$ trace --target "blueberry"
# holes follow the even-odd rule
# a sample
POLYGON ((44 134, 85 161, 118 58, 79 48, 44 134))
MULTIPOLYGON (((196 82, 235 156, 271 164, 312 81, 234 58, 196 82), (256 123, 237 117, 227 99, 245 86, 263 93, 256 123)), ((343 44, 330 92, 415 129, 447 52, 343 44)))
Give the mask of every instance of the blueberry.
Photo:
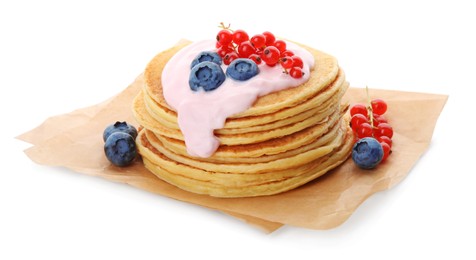
POLYGON ((112 164, 122 167, 131 164, 137 155, 137 150, 134 138, 130 135, 126 133, 122 132, 113 132, 107 139, 104 146, 104 150, 107 158, 112 164))
POLYGON ((223 71, 219 65, 215 63, 209 61, 205 61, 198 64, 192 68, 189 79, 189 83, 190 87, 193 91, 197 91, 201 87, 206 91, 210 91, 217 88, 225 81, 226 77, 223 71))
POLYGON ((207 61, 213 62, 217 64, 217 65, 221 65, 222 64, 222 60, 218 53, 209 51, 204 51, 200 53, 196 56, 196 58, 192 61, 191 65, 191 69, 196 65, 202 62, 207 61))
POLYGON ((363 169, 371 169, 376 167, 381 161, 383 157, 384 152, 382 147, 378 141, 374 138, 370 137, 366 137, 357 141, 353 147, 352 152, 352 157, 353 161, 357 164, 357 166, 363 169))
POLYGON ((103 140, 106 141, 107 139, 112 133, 117 132, 123 132, 129 134, 135 139, 137 136, 137 131, 135 127, 125 122, 121 122, 117 121, 117 122, 111 125, 110 125, 104 130, 103 135, 103 140))
POLYGON ((236 80, 243 81, 247 80, 253 77, 259 73, 259 69, 255 62, 250 59, 243 58, 239 58, 231 62, 226 71, 226 74, 230 77, 236 80))

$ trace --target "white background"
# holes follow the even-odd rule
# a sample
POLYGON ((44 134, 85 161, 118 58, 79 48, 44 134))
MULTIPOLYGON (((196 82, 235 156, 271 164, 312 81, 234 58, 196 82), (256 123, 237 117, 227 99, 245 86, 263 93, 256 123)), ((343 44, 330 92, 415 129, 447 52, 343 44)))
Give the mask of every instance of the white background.
POLYGON ((311 1, 274 1, 175 1, 141 1, 14 1, 0 2, 0 101, 2 120, 1 132, 0 211, 0 259, 203 259, 399 259, 418 258, 475 259, 476 206, 476 171, 474 167, 474 97, 476 65, 475 10, 467 1, 395 1, 391 4, 380 1, 311 1), (215 37, 219 21, 230 22, 234 28, 242 28, 253 34, 268 30, 276 34, 323 50, 336 56, 353 86, 448 94, 449 100, 438 121, 430 147, 405 180, 393 189, 372 196, 342 225, 332 230, 318 231, 286 226, 269 235, 221 213, 144 192, 129 186, 79 174, 59 168, 36 165, 22 153, 29 145, 13 138, 36 126, 48 117, 100 102, 127 87, 156 53, 169 47, 182 38, 197 40, 215 37))

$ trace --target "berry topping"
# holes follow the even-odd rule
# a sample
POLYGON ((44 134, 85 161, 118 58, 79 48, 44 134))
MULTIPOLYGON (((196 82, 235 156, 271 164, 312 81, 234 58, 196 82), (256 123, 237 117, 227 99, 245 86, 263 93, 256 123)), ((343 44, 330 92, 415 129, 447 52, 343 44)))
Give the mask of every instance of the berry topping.
POLYGON ((285 42, 282 40, 276 40, 273 45, 277 48, 280 52, 281 53, 285 51, 286 51, 286 47, 287 47, 285 42))
POLYGON ((354 145, 352 151, 352 158, 355 163, 359 167, 363 169, 373 169, 381 162, 384 155, 384 151, 381 144, 374 138, 370 137, 366 137, 357 141, 354 145))
POLYGON ((243 30, 235 30, 233 33, 233 42, 238 45, 240 45, 242 42, 250 40, 249 39, 249 37, 247 33, 243 30))
POLYGON ((221 29, 223 30, 219 31, 216 37, 217 41, 218 42, 222 45, 220 46, 227 46, 232 43, 233 37, 233 36, 232 32, 226 29, 221 29))
POLYGON ((247 80, 253 77, 259 73, 259 70, 255 62, 250 59, 242 58, 240 58, 235 60, 227 67, 226 74, 230 77, 236 80, 243 81, 247 80))
POLYGON ((290 57, 294 56, 294 53, 291 51, 289 50, 285 50, 287 51, 281 52, 281 57, 290 57))
POLYGON ((217 51, 218 55, 223 58, 227 54, 235 50, 232 47, 228 46, 222 46, 217 49, 217 51))
POLYGON ((239 55, 234 51, 232 51, 228 53, 224 56, 223 60, 225 65, 228 65, 233 61, 238 58, 239 58, 239 55))
POLYGON ((206 61, 198 64, 192 68, 189 79, 189 83, 190 87, 193 91, 197 91, 201 87, 206 91, 210 91, 217 88, 225 81, 226 77, 223 71, 220 66, 212 62, 206 61))
POLYGON ((277 63, 278 63, 280 57, 280 53, 278 49, 274 46, 269 46, 264 49, 262 54, 261 57, 264 62, 268 65, 272 65, 273 66, 277 63))
POLYGON ((294 62, 292 58, 290 57, 284 57, 280 59, 281 66, 285 69, 291 69, 293 66, 293 62, 294 62))
POLYGON ((199 53, 196 58, 192 61, 191 65, 191 69, 192 68, 196 65, 202 62, 207 61, 213 62, 221 66, 222 60, 220 56, 217 52, 206 51, 202 51, 204 52, 199 53))
POLYGON ((137 156, 137 152, 136 145, 134 138, 129 134, 122 132, 113 132, 107 139, 104 146, 104 150, 107 158, 111 163, 117 166, 123 167, 131 164, 137 156))
POLYGON ((289 72, 289 75, 290 73, 291 77, 296 78, 301 78, 303 76, 304 72, 303 73, 302 68, 298 67, 293 67, 289 72))
POLYGON ((293 62, 293 66, 296 67, 303 68, 303 62, 301 58, 298 56, 294 55, 292 56, 293 62))
POLYGON ((276 39, 274 35, 270 32, 267 31, 262 33, 265 37, 265 42, 266 46, 270 46, 273 45, 276 39))
POLYGON ((262 59, 261 59, 260 55, 256 54, 253 54, 249 56, 249 59, 253 60, 257 65, 261 64, 262 59))
POLYGON ((252 45, 250 41, 243 41, 245 42, 241 42, 238 47, 238 53, 241 58, 249 58, 249 56, 256 53, 256 48, 252 45))
POLYGON ((258 35, 254 35, 250 40, 254 47, 259 49, 260 48, 264 47, 266 43, 266 39, 264 35, 260 34, 256 34, 258 35))
POLYGON ((284 73, 289 75, 293 78, 297 79, 302 78, 304 74, 303 70, 304 66, 302 59, 289 50, 287 50, 287 45, 285 41, 278 39, 270 32, 265 32, 261 34, 257 34, 249 38, 248 33, 243 30, 231 30, 229 24, 227 27, 223 22, 219 26, 223 29, 218 32, 216 39, 217 39, 216 45, 218 56, 223 57, 225 65, 229 65, 235 58, 235 52, 239 58, 248 58, 252 60, 258 65, 262 62, 271 67, 275 66, 279 63, 283 69, 284 73))
POLYGON ((138 133, 135 127, 131 125, 124 121, 124 122, 117 121, 117 122, 106 127, 103 133, 103 141, 106 141, 110 135, 116 132, 121 132, 126 133, 130 135, 135 139, 137 137, 138 133))

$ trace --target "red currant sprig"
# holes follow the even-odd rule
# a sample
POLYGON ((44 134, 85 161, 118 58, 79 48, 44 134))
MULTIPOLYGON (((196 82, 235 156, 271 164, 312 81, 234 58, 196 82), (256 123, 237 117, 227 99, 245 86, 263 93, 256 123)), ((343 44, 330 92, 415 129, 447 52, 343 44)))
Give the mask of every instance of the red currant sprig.
POLYGON ((374 137, 382 146, 384 154, 381 162, 385 161, 391 152, 392 145, 393 129, 386 119, 384 115, 387 110, 387 103, 381 99, 375 99, 371 100, 368 92, 368 88, 366 88, 367 96, 367 105, 361 104, 354 104, 350 109, 351 118, 350 123, 353 130, 358 139, 366 137, 374 137))
POLYGON ((304 75, 302 59, 289 50, 287 50, 287 46, 285 41, 277 39, 271 32, 264 32, 261 34, 257 34, 251 37, 243 30, 231 30, 230 25, 226 26, 223 22, 219 24, 221 29, 216 36, 217 44, 216 42, 217 53, 223 58, 225 65, 229 65, 234 59, 241 58, 249 58, 259 65, 262 61, 267 65, 273 67, 280 64, 283 69, 283 72, 296 79, 300 78, 304 75))

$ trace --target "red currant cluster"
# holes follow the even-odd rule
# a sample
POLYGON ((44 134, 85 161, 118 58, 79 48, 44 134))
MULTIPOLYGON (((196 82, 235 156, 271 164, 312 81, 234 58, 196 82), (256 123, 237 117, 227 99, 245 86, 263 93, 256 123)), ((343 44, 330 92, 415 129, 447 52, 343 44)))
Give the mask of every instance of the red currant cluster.
POLYGON ((302 59, 291 51, 286 49, 287 48, 286 43, 282 40, 277 40, 271 32, 265 32, 261 34, 257 34, 251 37, 243 30, 235 30, 233 31, 222 23, 221 26, 222 30, 219 31, 216 38, 217 40, 216 46, 217 52, 222 58, 225 65, 229 65, 234 60, 238 58, 248 58, 252 60, 258 65, 263 61, 267 65, 273 67, 279 63, 283 67, 283 72, 290 75, 294 78, 300 78, 304 75, 303 68, 303 63, 302 59))
POLYGON ((356 104, 352 106, 350 110, 351 118, 351 126, 357 137, 359 139, 367 137, 373 137, 380 143, 383 149, 383 156, 382 161, 385 161, 391 152, 392 143, 393 129, 388 122, 384 115, 387 110, 387 105, 385 101, 381 99, 374 99, 366 106, 363 104, 356 104))

